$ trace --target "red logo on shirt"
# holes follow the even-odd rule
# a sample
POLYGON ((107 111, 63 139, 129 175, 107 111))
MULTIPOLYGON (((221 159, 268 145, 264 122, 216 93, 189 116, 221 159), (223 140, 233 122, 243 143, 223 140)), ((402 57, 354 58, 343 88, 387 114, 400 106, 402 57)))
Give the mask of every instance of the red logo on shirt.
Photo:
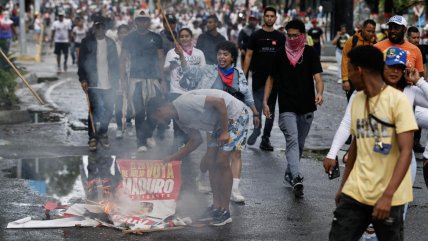
POLYGON ((274 45, 276 45, 276 40, 272 40, 272 45, 276 46, 274 45))

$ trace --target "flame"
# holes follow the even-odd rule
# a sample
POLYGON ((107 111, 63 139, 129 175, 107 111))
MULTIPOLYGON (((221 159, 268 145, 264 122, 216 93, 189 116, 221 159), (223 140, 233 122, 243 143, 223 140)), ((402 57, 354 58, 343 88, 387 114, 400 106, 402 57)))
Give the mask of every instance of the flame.
POLYGON ((113 202, 111 201, 103 201, 99 204, 102 206, 103 210, 106 214, 111 214, 114 209, 115 206, 113 202))

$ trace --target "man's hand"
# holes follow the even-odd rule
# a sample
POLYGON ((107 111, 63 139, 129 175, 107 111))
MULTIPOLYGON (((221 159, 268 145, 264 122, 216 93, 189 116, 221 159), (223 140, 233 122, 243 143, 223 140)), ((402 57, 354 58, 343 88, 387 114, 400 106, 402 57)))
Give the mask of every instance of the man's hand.
POLYGON ((342 89, 345 91, 350 91, 351 87, 349 81, 347 80, 345 81, 344 79, 342 82, 342 89))
POLYGON ((392 196, 388 196, 384 194, 383 194, 379 200, 376 203, 374 207, 372 215, 373 219, 378 220, 384 220, 388 218, 390 213, 391 206, 392 200, 392 196))
POLYGON ((219 137, 218 140, 218 144, 219 146, 223 146, 225 144, 229 142, 230 136, 228 131, 224 131, 219 137))
POLYGON ((336 160, 332 159, 325 157, 327 158, 324 158, 323 162, 323 166, 325 170, 325 172, 331 174, 333 169, 336 164, 336 160))
POLYGON ((253 116, 253 124, 255 128, 259 128, 260 124, 260 119, 258 115, 257 116, 253 116))
POLYGON ((321 94, 317 94, 315 98, 315 103, 316 105, 320 105, 321 106, 323 102, 323 96, 321 94))
POLYGON ((166 164, 164 163, 168 163, 174 160, 173 156, 171 155, 168 156, 163 159, 163 163, 166 164))
POLYGON ((267 119, 271 119, 272 114, 270 113, 270 109, 267 103, 263 103, 263 112, 267 119))
POLYGON ((81 84, 81 86, 84 92, 87 93, 88 91, 89 86, 87 81, 82 81, 81 84))

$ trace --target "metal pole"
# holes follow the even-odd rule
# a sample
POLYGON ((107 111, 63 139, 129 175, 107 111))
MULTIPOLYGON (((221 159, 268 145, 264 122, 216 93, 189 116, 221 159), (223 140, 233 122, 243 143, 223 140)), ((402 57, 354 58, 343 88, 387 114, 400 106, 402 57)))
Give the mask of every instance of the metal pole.
POLYGON ((20 33, 19 38, 20 50, 20 54, 22 55, 26 55, 27 53, 26 33, 25 27, 25 0, 19 0, 20 13, 19 16, 19 27, 20 33))

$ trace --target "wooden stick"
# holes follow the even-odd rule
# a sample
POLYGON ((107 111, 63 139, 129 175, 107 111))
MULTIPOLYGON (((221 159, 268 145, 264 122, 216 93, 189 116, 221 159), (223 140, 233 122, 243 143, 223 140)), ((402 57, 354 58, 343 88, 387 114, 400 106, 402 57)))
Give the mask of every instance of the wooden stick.
POLYGON ((123 89, 122 98, 122 103, 123 101, 122 106, 122 131, 125 131, 126 127, 126 119, 128 106, 127 105, 127 95, 126 95, 124 90, 123 89))
POLYGON ((1 49, 0 48, 0 52, 3 57, 14 70, 16 73, 21 79, 24 83, 29 89, 30 91, 37 100, 38 100, 39 104, 43 105, 45 104, 43 100, 40 97, 34 90, 17 69, 15 66, 9 59, 1 49))
POLYGON ((92 112, 92 110, 89 99, 88 93, 89 92, 85 91, 84 90, 87 102, 89 115, 91 122, 91 127, 94 134, 96 134, 96 132, 94 120, 92 112))
POLYGON ((174 44, 175 44, 179 41, 177 41, 173 32, 170 25, 168 20, 165 15, 161 5, 160 0, 159 1, 159 8, 164 20, 167 24, 167 27, 173 38, 174 44))
POLYGON ((179 226, 175 227, 159 228, 145 229, 125 230, 121 231, 124 233, 134 233, 138 234, 143 233, 147 233, 163 231, 167 231, 183 229, 186 226, 179 226))

